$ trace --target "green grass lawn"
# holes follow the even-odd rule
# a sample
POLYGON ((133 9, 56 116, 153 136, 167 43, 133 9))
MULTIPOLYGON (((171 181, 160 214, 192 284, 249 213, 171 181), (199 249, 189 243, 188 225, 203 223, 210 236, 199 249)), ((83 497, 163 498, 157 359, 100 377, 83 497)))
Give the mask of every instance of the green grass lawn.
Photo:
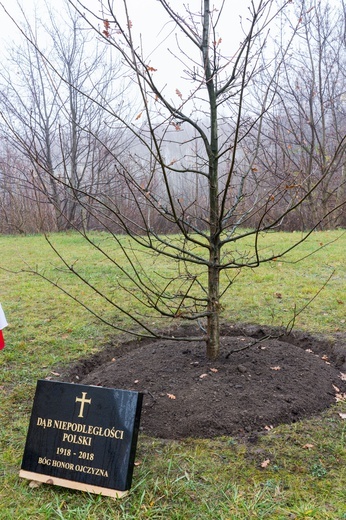
MULTIPOLYGON (((18 477, 37 378, 50 377, 59 367, 98 350, 115 332, 102 323, 66 295, 35 274, 35 270, 60 284, 107 320, 125 328, 129 321, 103 299, 78 282, 74 276, 65 272, 43 236, 0 236, 0 297, 10 326, 5 330, 6 348, 0 354, 0 520, 49 519, 80 520, 125 519, 209 519, 214 520, 275 519, 346 519, 346 421, 340 417, 339 412, 346 413, 346 403, 340 403, 323 415, 297 424, 281 426, 272 430, 255 445, 246 444, 235 438, 165 442, 140 435, 132 489, 129 496, 119 501, 48 486, 30 489, 28 482, 18 477), (265 468, 260 465, 266 460, 271 461, 265 468)), ((285 258, 279 258, 256 269, 245 269, 235 280, 223 301, 223 320, 286 326, 300 309, 305 309, 295 317, 295 328, 328 334, 346 331, 345 263, 346 237, 341 231, 314 232, 309 239, 285 258)), ((141 309, 119 285, 121 274, 112 267, 77 234, 60 234, 51 237, 54 242, 91 283, 103 288, 127 308, 141 309)), ((288 247, 297 237, 297 233, 274 233, 262 238, 263 248, 288 247)), ((119 256, 107 234, 95 234, 93 238, 119 256)), ((169 273, 171 267, 166 260, 154 269, 169 273)))

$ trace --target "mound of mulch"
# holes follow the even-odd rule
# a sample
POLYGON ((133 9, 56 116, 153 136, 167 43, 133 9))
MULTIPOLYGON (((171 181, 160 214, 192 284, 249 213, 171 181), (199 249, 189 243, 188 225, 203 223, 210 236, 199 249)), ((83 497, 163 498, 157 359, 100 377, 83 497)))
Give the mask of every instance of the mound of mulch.
MULTIPOLYGON (((138 391, 145 393, 140 427, 146 434, 160 438, 177 439, 189 437, 211 438, 215 436, 247 434, 264 430, 282 423, 291 423, 316 414, 326 409, 336 402, 336 394, 346 392, 346 382, 343 378, 343 373, 346 369, 346 338, 341 335, 333 340, 297 332, 288 336, 278 330, 254 326, 224 326, 222 332, 222 347, 218 361, 208 361, 205 356, 205 345, 199 342, 150 340, 134 341, 118 345, 108 345, 97 354, 76 364, 65 379, 78 383, 138 391)), ((187 338, 197 333, 191 326, 178 331, 187 338)))

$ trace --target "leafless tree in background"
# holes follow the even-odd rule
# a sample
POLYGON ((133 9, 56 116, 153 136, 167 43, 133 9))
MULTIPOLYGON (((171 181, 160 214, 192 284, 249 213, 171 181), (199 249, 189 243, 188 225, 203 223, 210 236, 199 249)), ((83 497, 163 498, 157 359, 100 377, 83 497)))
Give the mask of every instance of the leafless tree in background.
MULTIPOLYGON (((313 3, 309 6, 304 1, 305 13, 301 20, 301 27, 289 58, 284 62, 280 78, 276 79, 273 85, 277 95, 277 101, 267 118, 258 161, 260 172, 266 172, 265 187, 273 193, 280 177, 285 191, 284 200, 304 199, 297 213, 289 217, 284 224, 285 229, 309 229, 318 223, 324 228, 334 228, 345 223, 343 207, 339 204, 345 200, 345 164, 344 141, 346 130, 345 118, 346 102, 346 51, 344 43, 345 29, 345 19, 343 11, 334 9, 330 4, 313 3)), ((280 213, 281 199, 275 212, 280 213)), ((276 43, 281 47, 282 39, 276 43)))
POLYGON ((61 29, 61 18, 57 20, 54 12, 50 12, 44 31, 44 45, 39 44, 39 35, 43 30, 43 24, 38 21, 34 31, 27 21, 23 30, 26 36, 19 45, 11 50, 10 59, 14 66, 2 69, 1 75, 2 91, 0 96, 3 142, 9 143, 22 159, 23 171, 16 171, 16 178, 20 180, 29 199, 34 189, 41 206, 42 220, 46 221, 43 206, 48 204, 54 215, 52 229, 63 230, 76 226, 82 226, 84 217, 76 194, 81 192, 90 194, 106 188, 101 180, 103 171, 109 169, 110 154, 107 149, 115 150, 125 138, 122 132, 109 130, 103 109, 92 101, 97 97, 105 104, 115 101, 115 96, 109 90, 119 71, 106 56, 105 47, 100 50, 94 41, 90 44, 90 35, 81 24, 82 20, 75 11, 67 10, 67 23, 61 29), (49 56, 49 64, 43 57, 49 56))

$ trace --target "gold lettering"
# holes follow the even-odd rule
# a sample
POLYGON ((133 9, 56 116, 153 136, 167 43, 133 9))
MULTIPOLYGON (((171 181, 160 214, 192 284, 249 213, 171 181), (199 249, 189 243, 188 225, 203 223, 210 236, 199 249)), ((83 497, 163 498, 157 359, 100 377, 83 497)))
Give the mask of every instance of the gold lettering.
POLYGON ((52 466, 54 467, 71 470, 74 470, 74 464, 69 462, 53 460, 52 462, 52 466))
POLYGON ((80 444, 88 446, 91 446, 92 441, 92 437, 88 437, 80 435, 65 433, 63 435, 62 442, 65 442, 75 444, 80 444))
MULTIPOLYGON (((38 416, 36 425, 45 428, 51 428, 51 427, 68 432, 75 432, 95 436, 100 436, 108 438, 112 438, 118 440, 124 440, 124 430, 118 430, 114 427, 104 429, 102 426, 88 425, 80 423, 75 423, 59 420, 45 419, 38 416)), ((84 435, 78 435, 67 433, 63 435, 63 441, 78 444, 82 444, 87 446, 91 446, 92 438, 84 435)), ((76 402, 81 402, 80 409, 80 414, 84 414, 84 404, 90 404, 92 399, 86 399, 87 392, 82 392, 83 396, 82 398, 76 398, 76 402)))
POLYGON ((57 420, 55 420, 54 423, 54 428, 60 429, 62 430, 66 430, 68 429, 68 425, 70 424, 72 424, 65 421, 57 420))
POLYGON ((52 427, 52 419, 47 419, 39 417, 38 416, 36 425, 44 428, 48 428, 52 427))
POLYGON ((46 465, 50 466, 51 464, 51 459, 47 459, 46 457, 39 457, 38 460, 38 464, 46 465))
POLYGON ((75 471, 81 472, 84 473, 91 474, 108 478, 109 477, 108 472, 108 471, 103 469, 80 465, 76 465, 75 467, 75 471))

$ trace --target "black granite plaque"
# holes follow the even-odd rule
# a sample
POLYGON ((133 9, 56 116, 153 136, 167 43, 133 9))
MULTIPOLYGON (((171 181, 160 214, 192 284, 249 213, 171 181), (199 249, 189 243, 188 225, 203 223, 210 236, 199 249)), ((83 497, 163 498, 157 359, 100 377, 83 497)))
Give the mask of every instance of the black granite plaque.
POLYGON ((143 394, 137 392, 49 381, 38 380, 20 475, 24 478, 112 496, 118 496, 112 490, 123 492, 130 489, 131 485, 143 394))

